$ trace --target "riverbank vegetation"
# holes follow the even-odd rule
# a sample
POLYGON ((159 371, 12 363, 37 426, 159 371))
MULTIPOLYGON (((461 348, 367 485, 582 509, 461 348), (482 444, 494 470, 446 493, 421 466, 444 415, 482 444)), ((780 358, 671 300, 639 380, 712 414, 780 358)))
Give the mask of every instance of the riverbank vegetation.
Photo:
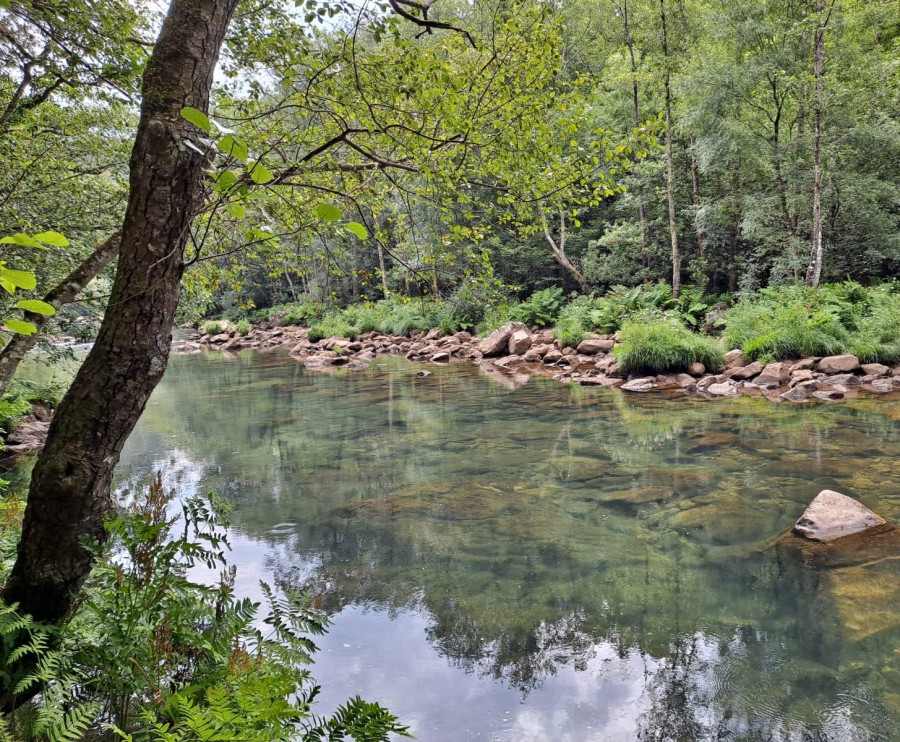
MULTIPOLYGON (((510 320, 550 329, 561 344, 572 346, 595 332, 621 334, 620 362, 645 370, 700 361, 719 364, 718 332, 760 361, 802 352, 856 350, 865 360, 897 360, 898 299, 891 283, 900 268, 900 66, 900 20, 894 3, 619 0, 607 3, 389 0, 388 5, 309 0, 303 5, 257 0, 173 1, 165 10, 145 0, 49 3, 0 0, 0 286, 3 290, 0 389, 6 390, 16 366, 48 330, 93 338, 92 348, 56 410, 51 433, 33 468, 21 541, 2 594, 36 623, 22 623, 6 641, 13 673, 0 674, 0 708, 12 708, 34 691, 57 692, 30 643, 39 624, 57 652, 68 628, 90 620, 90 601, 78 602, 103 549, 119 514, 108 489, 123 445, 165 370, 175 322, 232 322, 239 333, 261 320, 305 323, 311 337, 468 328, 484 333, 510 320)), ((141 735, 163 735, 205 695, 141 717, 141 735)), ((297 689, 281 682, 283 654, 271 654, 255 649, 277 679, 277 707, 297 689)), ((221 635, 239 643, 256 641, 239 621, 221 635)), ((230 705, 242 693, 217 684, 207 688, 230 705)), ((119 654, 101 672, 132 673, 119 654)), ((169 630, 156 613, 154 641, 169 630)), ((9 392, 10 419, 23 405, 9 392)))

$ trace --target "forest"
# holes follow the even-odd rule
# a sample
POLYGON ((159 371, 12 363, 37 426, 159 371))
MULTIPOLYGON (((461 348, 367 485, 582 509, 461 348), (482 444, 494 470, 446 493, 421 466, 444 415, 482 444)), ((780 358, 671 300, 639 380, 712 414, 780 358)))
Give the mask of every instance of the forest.
POLYGON ((257 327, 302 326, 303 342, 366 341, 383 332, 413 356, 428 331, 473 341, 519 322, 538 338, 574 358, 588 340, 609 339, 620 375, 759 367, 753 374, 810 357, 808 365, 785 366, 779 384, 812 383, 822 358, 852 356, 854 371, 881 393, 896 388, 900 357, 900 5, 882 0, 218 0, 0 0, 0 335, 0 424, 7 433, 38 404, 53 408, 48 437, 20 490, 3 485, 0 740, 394 739, 410 728, 381 705, 354 697, 323 718, 310 711, 319 691, 306 667, 327 622, 314 595, 265 587, 258 603, 239 593, 228 557, 229 520, 224 500, 180 496, 155 475, 124 507, 116 473, 122 453, 168 367, 174 332, 200 330, 196 337, 246 337, 257 327), (91 343, 65 385, 41 388, 20 371, 31 359, 72 360, 61 339, 91 343), (214 587, 194 579, 200 567, 223 574, 214 587))

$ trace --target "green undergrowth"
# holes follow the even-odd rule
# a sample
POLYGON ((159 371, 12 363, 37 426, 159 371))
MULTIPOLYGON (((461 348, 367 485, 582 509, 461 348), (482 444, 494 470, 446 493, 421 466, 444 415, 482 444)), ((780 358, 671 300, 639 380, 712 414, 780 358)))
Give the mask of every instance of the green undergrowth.
POLYGON ((702 363, 708 371, 717 371, 724 365, 724 352, 720 342, 714 338, 692 332, 676 317, 664 315, 644 315, 625 320, 620 329, 620 343, 613 351, 622 369, 628 372, 649 373, 659 373, 685 371, 694 362, 702 363))
POLYGON ((741 301, 726 313, 724 337, 727 347, 740 349, 752 359, 772 360, 851 353, 858 356, 862 362, 878 362, 890 364, 900 362, 900 295, 896 284, 867 288, 849 280, 845 283, 824 285, 816 289, 798 286, 769 288, 741 301))
MULTIPOLYGON (((377 742, 407 731, 385 708, 353 697, 329 717, 313 716, 312 704, 319 691, 309 673, 310 656, 316 649, 313 638, 326 630, 326 619, 312 608, 310 597, 293 593, 282 595, 261 583, 264 606, 235 594, 236 569, 226 566, 227 539, 221 504, 201 497, 184 500, 179 517, 171 517, 171 505, 159 477, 137 504, 110 522, 111 548, 98 556, 98 563, 78 602, 79 608, 71 622, 56 628, 40 625, 0 602, 0 685, 40 693, 11 713, 0 715, 0 740, 39 742, 61 740, 103 742, 199 742, 203 740, 239 740, 246 742, 349 740, 377 742), (200 567, 221 573, 217 584, 203 584, 192 579, 200 567)), ((9 496, 0 503, 2 579, 6 577, 14 555, 22 509, 18 499, 9 496)))
POLYGON ((10 384, 0 403, 0 432, 7 433, 12 429, 20 418, 32 412, 32 404, 42 404, 54 407, 59 403, 65 388, 63 383, 55 380, 43 381, 14 378, 10 384))

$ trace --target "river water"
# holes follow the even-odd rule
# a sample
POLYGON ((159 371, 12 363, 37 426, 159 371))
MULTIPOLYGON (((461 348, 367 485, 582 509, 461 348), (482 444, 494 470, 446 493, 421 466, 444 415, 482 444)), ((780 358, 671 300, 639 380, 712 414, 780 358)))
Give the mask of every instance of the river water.
POLYGON ((356 693, 389 706, 426 742, 586 742, 643 740, 891 740, 900 737, 900 550, 893 539, 849 553, 796 550, 792 538, 778 540, 820 489, 830 488, 858 498, 891 521, 900 523, 900 395, 797 408, 748 398, 713 401, 561 385, 544 379, 489 374, 472 365, 435 366, 427 379, 415 376, 421 367, 383 358, 362 372, 313 373, 283 353, 175 356, 122 456, 117 479, 122 493, 144 485, 155 468, 181 494, 212 490, 231 502, 238 590, 255 596, 258 581, 312 590, 333 625, 321 642, 313 673, 323 686, 322 712, 356 693))

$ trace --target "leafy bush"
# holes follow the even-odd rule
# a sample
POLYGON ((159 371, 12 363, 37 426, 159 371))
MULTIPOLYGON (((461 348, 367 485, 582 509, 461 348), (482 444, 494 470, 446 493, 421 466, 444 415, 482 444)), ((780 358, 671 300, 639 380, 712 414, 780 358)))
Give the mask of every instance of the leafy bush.
POLYGON ((225 324, 220 321, 206 321, 201 327, 202 334, 215 335, 225 332, 226 328, 225 324))
POLYGON ((853 337, 850 351, 864 363, 876 362, 890 364, 900 363, 900 294, 892 291, 893 287, 889 286, 869 291, 868 313, 858 320, 858 330, 853 337))
POLYGON ((357 327, 350 325, 341 313, 340 314, 328 315, 311 325, 308 334, 309 341, 316 341, 332 337, 340 337, 354 339, 360 334, 361 330, 357 327))
MULTIPOLYGON (((219 504, 196 497, 183 502, 181 518, 167 516, 169 503, 159 478, 138 505, 111 523, 112 549, 100 562, 82 596, 79 611, 70 623, 56 629, 41 626, 0 603, 0 632, 4 673, 21 669, 23 687, 40 686, 39 697, 0 719, 0 738, 32 742, 40 740, 126 740, 130 742, 195 742, 214 739, 256 742, 303 740, 310 742, 346 739, 376 742, 407 732, 386 709, 354 697, 327 720, 312 716, 310 706, 318 691, 307 668, 315 646, 309 636, 323 633, 327 621, 311 609, 309 598, 294 593, 280 598, 265 584, 260 585, 269 610, 266 619, 259 621, 259 605, 234 595, 235 569, 225 567, 227 543, 219 504), (224 568, 218 585, 204 585, 189 579, 194 565, 224 568), (10 640, 17 636, 19 648, 10 653, 10 640)), ((18 502, 8 500, 3 503, 3 520, 9 524, 16 519, 18 502)), ((15 540, 3 539, 0 546, 12 551, 15 540)))
POLYGON ((620 344, 613 351, 622 369, 629 372, 659 373, 685 370, 694 362, 702 363, 711 372, 721 368, 724 362, 724 352, 719 342, 714 339, 691 332, 676 318, 661 314, 637 316, 625 321, 620 330, 620 344))
POLYGON ((564 303, 562 289, 554 287, 540 290, 535 292, 526 300, 515 306, 512 310, 515 319, 529 326, 547 327, 553 325, 557 320, 564 303))
POLYGON ((600 323, 601 319, 599 314, 603 300, 587 296, 578 296, 561 310, 558 320, 553 332, 555 338, 559 339, 564 345, 575 347, 583 340, 589 336, 592 330, 598 327, 605 330, 600 323))
POLYGON ((6 394, 0 402, 0 429, 3 432, 8 432, 14 427, 16 422, 23 416, 30 413, 32 409, 30 402, 20 394, 6 394))
POLYGON ((725 316, 726 327, 724 335, 726 344, 731 348, 739 348, 750 357, 779 360, 807 356, 825 356, 846 352, 850 338, 833 304, 821 300, 811 292, 792 289, 766 289, 751 300, 745 300, 729 310, 725 316), (812 301, 803 302, 806 297, 812 301))
POLYGON ((235 325, 235 330, 238 334, 242 335, 246 335, 252 330, 252 326, 248 319, 240 319, 235 325))

